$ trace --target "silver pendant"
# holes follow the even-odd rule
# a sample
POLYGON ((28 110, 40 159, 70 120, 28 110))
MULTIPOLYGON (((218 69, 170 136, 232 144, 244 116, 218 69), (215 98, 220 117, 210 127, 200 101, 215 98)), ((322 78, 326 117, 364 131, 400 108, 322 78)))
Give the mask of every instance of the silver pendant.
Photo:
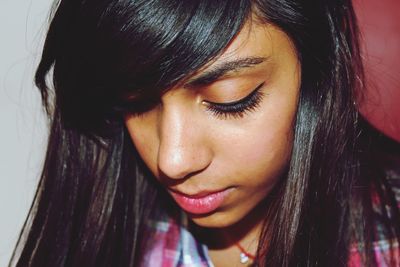
POLYGON ((241 252, 240 255, 240 262, 243 264, 247 263, 249 260, 249 258, 245 253, 241 252))

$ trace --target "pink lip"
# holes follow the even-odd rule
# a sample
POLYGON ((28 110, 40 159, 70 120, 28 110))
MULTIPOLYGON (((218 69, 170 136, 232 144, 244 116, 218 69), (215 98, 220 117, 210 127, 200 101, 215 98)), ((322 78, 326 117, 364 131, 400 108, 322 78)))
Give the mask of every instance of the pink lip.
POLYGON ((203 192, 193 195, 188 195, 178 192, 169 190, 172 196, 180 207, 186 211, 193 214, 205 214, 214 211, 220 207, 231 190, 229 189, 225 189, 221 191, 207 192, 203 192))

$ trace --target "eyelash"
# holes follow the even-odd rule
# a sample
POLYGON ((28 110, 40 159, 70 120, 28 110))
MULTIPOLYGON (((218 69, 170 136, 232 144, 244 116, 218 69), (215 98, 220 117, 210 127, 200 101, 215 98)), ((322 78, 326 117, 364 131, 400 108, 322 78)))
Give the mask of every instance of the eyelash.
POLYGON ((264 86, 264 81, 254 89, 250 94, 243 98, 239 100, 227 103, 217 103, 205 101, 204 102, 207 106, 207 110, 211 112, 215 117, 222 119, 227 119, 232 118, 236 119, 239 118, 243 118, 247 113, 255 111, 258 107, 264 95, 260 90, 264 86))
MULTIPOLYGON (((255 111, 259 106, 262 100, 264 93, 259 90, 264 86, 265 82, 263 82, 254 89, 250 94, 239 100, 227 103, 217 103, 206 101, 202 101, 207 105, 206 109, 218 118, 224 119, 235 118, 233 119, 243 118, 247 113, 255 111)), ((139 104, 135 105, 135 109, 130 108, 128 113, 138 116, 142 115, 153 108, 159 104, 159 102, 153 100, 148 102, 144 101, 145 104, 139 104)), ((132 103, 129 104, 132 105, 132 103)))

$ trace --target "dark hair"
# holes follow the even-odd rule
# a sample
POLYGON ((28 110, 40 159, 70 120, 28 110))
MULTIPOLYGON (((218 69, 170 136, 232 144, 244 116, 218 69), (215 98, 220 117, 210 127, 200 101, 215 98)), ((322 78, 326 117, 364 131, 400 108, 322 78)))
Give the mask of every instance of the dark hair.
POLYGON ((51 128, 45 164, 36 196, 12 259, 17 266, 138 266, 151 234, 145 231, 145 222, 160 215, 162 208, 159 203, 165 196, 138 155, 124 127, 122 115, 126 111, 147 109, 141 104, 133 104, 126 100, 129 95, 139 95, 148 102, 156 101, 166 91, 221 54, 252 14, 266 23, 274 24, 285 32, 294 43, 301 63, 302 79, 299 104, 296 119, 293 149, 287 176, 278 187, 267 212, 268 223, 264 228, 258 250, 258 265, 266 266, 342 266, 347 264, 350 242, 357 241, 364 245, 365 264, 374 264, 372 244, 374 240, 371 198, 371 189, 375 188, 384 205, 391 207, 392 211, 382 210, 388 236, 399 239, 400 216, 390 186, 378 169, 365 169, 363 163, 372 161, 366 148, 370 140, 361 130, 366 127, 359 119, 355 101, 363 85, 362 67, 358 44, 358 31, 352 6, 349 0, 326 1, 252 0, 213 0, 191 1, 167 0, 85 0, 61 0, 56 6, 36 75, 36 83, 41 91, 44 105, 49 115, 51 128))

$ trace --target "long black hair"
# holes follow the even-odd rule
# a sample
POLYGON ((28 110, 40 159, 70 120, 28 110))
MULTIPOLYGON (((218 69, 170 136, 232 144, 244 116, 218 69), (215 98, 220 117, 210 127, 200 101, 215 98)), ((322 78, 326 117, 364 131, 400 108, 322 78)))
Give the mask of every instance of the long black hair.
POLYGON ((124 127, 123 113, 144 110, 166 91, 221 54, 249 18, 254 14, 263 22, 275 25, 285 32, 295 45, 302 69, 301 91, 294 131, 295 135, 292 154, 287 175, 277 189, 266 213, 268 219, 261 236, 257 256, 258 266, 343 266, 347 264, 350 244, 357 241, 362 245, 366 264, 374 265, 372 245, 374 240, 371 198, 371 189, 376 187, 383 204, 394 208, 390 215, 385 213, 388 236, 399 239, 400 218, 390 186, 379 172, 363 171, 362 161, 371 160, 365 148, 370 139, 363 137, 356 101, 363 86, 363 75, 358 42, 358 31, 351 2, 347 0, 328 1, 260 0, 61 0, 56 3, 41 60, 36 73, 36 83, 41 91, 44 106, 49 116, 50 132, 47 154, 37 193, 11 262, 19 266, 138 266, 151 234, 146 231, 146 222, 162 213, 163 192, 139 157, 124 127), (131 104, 128 95, 140 95, 146 102, 131 104))

